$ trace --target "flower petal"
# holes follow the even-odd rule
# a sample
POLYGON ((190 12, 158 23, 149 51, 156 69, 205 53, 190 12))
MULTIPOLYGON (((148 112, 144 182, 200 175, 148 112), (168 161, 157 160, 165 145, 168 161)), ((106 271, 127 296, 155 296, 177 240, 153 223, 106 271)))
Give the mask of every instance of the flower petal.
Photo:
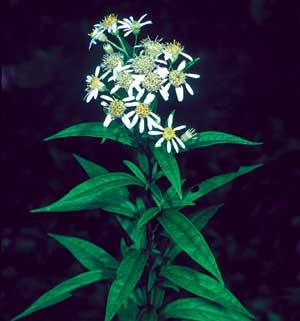
POLYGON ((113 101, 115 100, 111 97, 106 95, 104 95, 99 96, 103 99, 107 100, 112 102, 113 101))
POLYGON ((153 131, 149 131, 148 134, 151 135, 162 135, 163 133, 164 132, 157 131, 151 130, 153 131))
POLYGON ((169 141, 167 141, 167 152, 170 153, 171 153, 171 142, 169 141))
POLYGON ((131 111, 126 114, 126 117, 130 118, 131 117, 137 112, 134 110, 131 111))
POLYGON ((145 89, 143 89, 137 94, 136 99, 137 100, 139 101, 142 97, 145 91, 145 89))
POLYGON ((179 151, 178 145, 177 145, 175 140, 173 138, 171 141, 174 148, 177 154, 179 151))
POLYGON ((172 112, 169 116, 167 121, 168 127, 172 128, 173 120, 173 114, 172 112))
POLYGON ((111 122, 113 119, 110 114, 108 114, 105 119, 103 125, 104 127, 108 127, 111 122))
POLYGON ((155 143, 155 147, 161 147, 162 144, 164 140, 164 137, 162 137, 155 143))
POLYGON ((175 127, 174 130, 175 131, 181 130, 187 127, 185 126, 187 125, 180 125, 182 126, 175 127))
POLYGON ((198 74, 186 73, 185 75, 188 77, 197 79, 200 78, 200 75, 198 74))
POLYGON ((139 117, 136 113, 132 120, 131 124, 131 128, 135 126, 137 124, 139 117))
POLYGON ((139 128, 139 132, 142 134, 144 132, 145 124, 144 118, 142 118, 140 119, 139 128))
POLYGON ((191 61, 193 61, 193 58, 189 55, 183 52, 180 53, 180 54, 185 57, 191 61))
POLYGON ((138 22, 140 22, 148 15, 146 14, 142 15, 139 19, 138 22))
POLYGON ((184 94, 183 91, 183 87, 181 86, 177 87, 175 87, 175 91, 176 91, 177 98, 179 102, 183 101, 184 94))
POLYGON ((122 121, 126 127, 130 129, 131 127, 131 123, 127 115, 125 115, 121 118, 122 120, 122 121))
POLYGON ((194 92, 191 86, 190 86, 186 81, 185 86, 187 90, 190 94, 190 95, 194 95, 194 92))
POLYGON ((144 101, 145 104, 151 104, 155 98, 155 95, 151 93, 148 93, 144 101))
POLYGON ((177 70, 181 71, 185 68, 186 64, 186 62, 184 59, 179 65, 177 68, 177 70))
POLYGON ((100 66, 97 66, 95 72, 95 76, 98 77, 100 70, 100 66))
POLYGON ((185 145, 182 141, 181 139, 176 136, 175 137, 175 138, 179 145, 184 149, 185 149, 185 145))
POLYGON ((120 86, 118 85, 116 85, 111 89, 110 94, 114 94, 116 92, 120 89, 120 86))

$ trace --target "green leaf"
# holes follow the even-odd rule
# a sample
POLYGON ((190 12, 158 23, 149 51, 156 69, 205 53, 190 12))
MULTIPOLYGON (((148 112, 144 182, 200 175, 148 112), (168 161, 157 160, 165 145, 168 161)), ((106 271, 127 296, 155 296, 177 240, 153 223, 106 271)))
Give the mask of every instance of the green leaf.
POLYGON ((255 164, 257 165, 246 166, 242 166, 235 172, 233 172, 216 176, 215 176, 204 181, 197 185, 197 190, 193 192, 191 191, 187 192, 185 196, 184 195, 184 200, 193 201, 194 201, 207 194, 213 190, 218 188, 230 182, 236 178, 242 175, 244 175, 262 166, 262 164, 255 164))
POLYGON ((135 244, 135 247, 140 250, 146 248, 147 244, 146 226, 145 225, 140 227, 136 226, 133 231, 131 236, 135 244))
POLYGON ((80 274, 61 283, 49 291, 44 294, 23 312, 12 319, 12 321, 15 321, 28 315, 32 313, 50 306, 62 301, 70 297, 71 296, 71 292, 79 288, 87 285, 93 283, 111 278, 113 275, 112 271, 106 270, 98 270, 94 271, 91 271, 80 274))
MULTIPOLYGON (((223 206, 223 204, 218 204, 220 205, 211 206, 203 209, 197 212, 190 217, 191 222, 195 225, 196 228, 200 231, 205 227, 210 219, 216 214, 219 209, 219 208, 223 206)), ((176 256, 180 254, 181 250, 181 249, 176 243, 172 243, 166 250, 165 255, 169 257, 172 262, 176 257, 176 256)))
POLYGON ((144 212, 138 221, 137 225, 140 229, 143 225, 145 225, 152 219, 160 212, 160 209, 157 207, 154 207, 150 208, 144 212))
POLYGON ((196 57, 191 61, 190 61, 187 63, 185 69, 184 67, 184 71, 186 71, 190 68, 200 60, 200 57, 196 57))
POLYGON ((164 299, 165 294, 165 290, 163 288, 159 287, 154 287, 151 289, 150 298, 150 304, 154 306, 157 310, 158 309, 162 306, 164 299))
POLYGON ((144 172, 147 175, 151 174, 150 173, 150 166, 149 161, 145 153, 138 152, 137 157, 138 163, 140 167, 144 172))
POLYGON ((154 285, 155 282, 157 278, 157 274, 156 269, 154 269, 152 268, 149 273, 147 283, 147 289, 149 293, 150 291, 154 285))
POLYGON ((89 270, 95 270, 103 268, 113 268, 113 269, 117 268, 119 264, 117 260, 102 248, 90 242, 76 237, 72 237, 61 235, 56 234, 48 233, 48 235, 55 239, 58 242, 71 252, 72 255, 85 267, 89 270))
POLYGON ((124 305, 122 306, 118 312, 118 317, 120 321, 132 321, 136 320, 137 316, 138 310, 136 303, 132 300, 129 300, 128 304, 125 309, 124 305))
POLYGON ((207 300, 198 298, 182 298, 174 301, 166 305, 159 315, 160 318, 169 318, 199 321, 249 321, 248 317, 241 316, 239 320, 231 316, 235 314, 233 314, 221 306, 213 303, 207 300))
POLYGON ((111 321, 114 316, 119 310, 124 301, 128 298, 131 292, 134 288, 138 282, 142 274, 148 259, 148 255, 145 251, 131 250, 123 260, 118 268, 116 280, 112 284, 110 288, 107 301, 106 310, 105 321, 111 321))
POLYGON ((83 137, 102 138, 106 138, 123 143, 132 147, 137 147, 136 141, 135 141, 134 137, 131 132, 124 127, 112 124, 109 128, 104 127, 102 123, 96 122, 91 122, 87 123, 82 123, 74 125, 63 130, 45 139, 45 141, 56 139, 71 137, 83 137), (112 128, 114 129, 112 132, 112 128))
MULTIPOLYGON (((72 189, 64 197, 57 201, 45 207, 33 210, 30 212, 46 212, 69 211, 73 211, 85 209, 91 209, 100 208, 103 204, 102 198, 104 198, 104 203, 107 204, 107 195, 103 192, 107 192, 108 190, 129 185, 136 185, 141 186, 141 182, 133 176, 129 174, 120 172, 121 173, 115 172, 117 173, 110 173, 97 176, 90 179, 78 185, 72 189)), ((125 211, 125 215, 132 217, 131 213, 125 211)), ((115 197, 111 194, 113 200, 119 196, 115 195, 115 197)), ((110 205, 114 207, 115 203, 110 205)))
POLYGON ((223 284, 223 280, 215 259, 209 247, 201 233, 197 229, 190 220, 179 212, 173 211, 169 211, 163 213, 158 219, 161 224, 166 231, 182 250, 186 252, 189 256, 215 277, 223 284))
POLYGON ((225 288, 218 282, 214 279, 204 274, 187 267, 174 265, 170 265, 162 268, 160 272, 161 276, 162 276, 173 282, 182 288, 198 296, 208 299, 225 307, 226 308, 235 310, 253 319, 253 317, 241 304, 238 300, 230 291, 225 288))
POLYGON ((153 154, 155 157, 162 170, 174 188, 180 199, 182 198, 181 182, 180 177, 180 173, 178 165, 176 160, 173 154, 169 153, 162 148, 157 148, 153 147, 152 150, 153 154))
POLYGON ((140 317, 139 315, 138 321, 156 321, 158 320, 156 311, 153 309, 144 308, 141 312, 140 317))
POLYGON ((252 145, 257 146, 263 144, 260 142, 256 142, 244 139, 238 136, 222 132, 216 131, 204 131, 206 132, 201 132, 196 135, 191 139, 186 142, 186 149, 180 151, 182 152, 193 149, 205 147, 218 144, 231 144, 252 145))
POLYGON ((144 185, 147 185, 147 180, 145 176, 141 170, 132 162, 127 160, 124 160, 123 162, 132 172, 144 185))

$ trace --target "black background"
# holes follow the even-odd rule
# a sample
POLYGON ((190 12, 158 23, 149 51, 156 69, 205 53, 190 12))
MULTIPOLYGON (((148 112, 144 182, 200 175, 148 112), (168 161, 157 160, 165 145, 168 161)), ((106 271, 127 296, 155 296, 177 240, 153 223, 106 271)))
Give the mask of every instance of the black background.
MULTIPOLYGON (((229 132, 253 140, 263 141, 265 145, 258 147, 223 145, 182 154, 179 158, 183 175, 192 184, 211 176, 237 169, 241 165, 263 162, 265 166, 198 202, 199 207, 224 201, 226 203, 204 232, 218 258, 226 283, 248 308, 262 321, 300 321, 300 297, 300 232, 300 154, 299 105, 300 63, 299 36, 300 16, 299 3, 288 0, 211 1, 96 1, 47 1, 11 0, 4 4, 2 24, 3 35, 1 44, 2 66, 2 100, 1 107, 3 132, 2 167, 2 196, 1 219, 5 224, 1 230, 2 269, 1 294, 3 320, 8 320, 27 306, 42 293, 61 281, 83 271, 82 267, 59 245, 47 236, 48 232, 78 236, 96 242, 118 258, 120 254, 118 248, 122 232, 110 215, 95 211, 71 213, 29 214, 29 209, 38 207, 56 200, 72 187, 85 179, 85 175, 73 159, 72 152, 101 163, 110 170, 125 170, 122 159, 132 159, 130 150, 110 141, 102 145, 94 139, 70 139, 45 143, 44 138, 72 124, 88 121, 103 121, 103 114, 95 101, 87 105, 83 100, 86 75, 94 71, 102 53, 100 47, 95 47, 89 52, 87 35, 93 24, 110 12, 118 13, 120 17, 139 16, 147 12, 154 25, 143 28, 144 35, 159 36, 169 41, 177 38, 191 55, 202 57, 192 71, 202 74, 200 80, 191 83, 196 93, 194 97, 187 96, 182 105, 172 101, 162 107, 167 112, 176 107, 177 121, 200 130, 217 130, 229 132)), ((75 293, 74 297, 58 305, 29 316, 27 320, 51 320, 94 321, 103 319, 107 285, 93 285, 75 293)), ((178 262, 185 263, 187 257, 181 256, 178 262)))

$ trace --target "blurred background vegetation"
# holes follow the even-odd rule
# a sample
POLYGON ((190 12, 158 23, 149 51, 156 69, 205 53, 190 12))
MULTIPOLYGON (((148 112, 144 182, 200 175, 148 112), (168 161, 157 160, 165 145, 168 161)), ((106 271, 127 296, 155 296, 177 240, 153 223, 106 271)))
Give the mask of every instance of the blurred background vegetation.
MULTIPOLYGON (((112 170, 125 170, 121 159, 131 159, 130 150, 110 141, 102 145, 94 139, 71 139, 46 143, 42 139, 72 124, 88 121, 102 121, 104 115, 96 102, 86 104, 83 100, 86 74, 93 72, 102 54, 100 47, 94 47, 89 53, 87 32, 105 14, 113 12, 122 17, 147 13, 154 24, 145 28, 145 35, 160 36, 169 41, 177 39, 183 43, 188 53, 202 58, 193 70, 202 76, 194 85, 196 96, 187 98, 180 106, 174 100, 166 105, 166 109, 176 108, 179 121, 200 130, 221 130, 265 143, 260 147, 249 147, 226 145, 197 150, 179 156, 183 174, 192 184, 208 177, 233 170, 242 165, 264 162, 264 167, 211 194, 198 203, 198 208, 225 200, 225 205, 205 229, 204 234, 217 256, 227 284, 246 306, 257 315, 259 321, 300 321, 300 205, 300 144, 299 115, 300 53, 299 42, 300 20, 299 1, 284 0, 186 1, 169 0, 153 1, 123 0, 56 1, 10 0, 4 2, 2 25, 3 35, 1 48, 2 64, 2 123, 4 127, 3 149, 1 153, 4 182, 2 191, 3 201, 1 220, 5 223, 1 230, 2 278, 0 290, 3 320, 6 321, 26 307, 42 293, 61 281, 82 271, 82 267, 58 244, 47 236, 48 232, 77 236, 93 241, 119 258, 118 247, 122 232, 111 215, 93 211, 71 213, 29 214, 29 209, 38 207, 56 200, 72 187, 85 179, 85 175, 73 159, 72 152, 93 160, 112 170)), ((105 304, 107 284, 90 286, 77 292, 73 298, 28 317, 28 321, 64 321, 90 321, 103 320, 103 308, 105 304)), ((186 257, 182 255, 178 262, 187 263, 186 257)))

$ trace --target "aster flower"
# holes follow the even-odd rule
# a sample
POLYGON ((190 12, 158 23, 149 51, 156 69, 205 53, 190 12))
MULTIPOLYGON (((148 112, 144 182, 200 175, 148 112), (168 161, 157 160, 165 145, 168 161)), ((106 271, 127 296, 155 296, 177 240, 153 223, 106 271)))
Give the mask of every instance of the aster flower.
POLYGON ((141 52, 143 54, 147 55, 151 57, 156 58, 163 53, 163 44, 160 42, 163 40, 156 37, 153 41, 148 35, 148 37, 142 40, 140 45, 137 45, 134 47, 139 48, 143 48, 141 52))
POLYGON ((146 14, 142 15, 139 20, 134 20, 132 16, 129 18, 124 18, 124 19, 119 21, 119 24, 122 25, 117 28, 119 29, 123 29, 124 33, 125 31, 124 35, 126 38, 129 34, 133 33, 134 34, 138 34, 143 26, 148 24, 152 24, 152 21, 148 20, 149 21, 142 22, 142 20, 148 15, 146 14))
POLYGON ((96 99, 98 97, 98 93, 106 90, 106 87, 104 83, 102 82, 101 81, 101 77, 99 77, 100 70, 100 66, 97 66, 95 70, 95 71, 94 75, 88 75, 86 78, 87 88, 85 89, 87 92, 86 96, 84 98, 88 104, 90 102, 92 98, 96 99))
POLYGON ((189 93, 193 96, 194 92, 192 88, 186 81, 186 77, 192 78, 196 78, 194 79, 201 77, 198 74, 186 73, 183 71, 185 69, 186 65, 186 61, 184 60, 178 65, 177 69, 173 70, 170 71, 168 75, 168 80, 164 79, 164 83, 168 81, 168 82, 164 87, 164 89, 167 93, 169 90, 171 85, 175 87, 175 89, 178 101, 181 102, 183 99, 184 95, 184 91, 183 84, 189 93))
POLYGON ((123 56, 119 53, 111 52, 113 53, 108 53, 103 56, 103 61, 102 65, 105 71, 105 72, 103 75, 103 79, 107 77, 108 75, 112 73, 114 76, 119 72, 127 69, 131 67, 129 65, 125 66, 124 65, 123 56))
MULTIPOLYGON (((155 99, 155 95, 149 93, 142 102, 139 102, 135 109, 127 113, 125 117, 129 118, 133 117, 130 124, 130 128, 133 128, 138 122, 139 120, 139 131, 141 134, 144 132, 145 126, 145 122, 147 122, 147 126, 149 130, 152 130, 153 128, 159 126, 156 124, 160 122, 160 117, 151 111, 150 106, 150 105, 153 101, 155 99)), ((136 96, 136 100, 140 101, 143 95, 144 94, 140 93, 136 96)))
POLYGON ((102 107, 103 106, 106 113, 107 114, 103 124, 104 127, 108 127, 113 120, 120 118, 126 127, 130 128, 130 122, 128 118, 125 114, 127 107, 134 107, 138 105, 138 102, 135 101, 135 97, 127 97, 121 100, 106 95, 102 95, 100 96, 103 100, 101 103, 102 107))
POLYGON ((107 80, 116 82, 110 92, 112 94, 116 93, 118 90, 123 89, 127 91, 128 95, 129 96, 133 96, 133 91, 135 88, 137 92, 140 92, 142 89, 140 85, 141 81, 139 77, 133 74, 132 75, 132 70, 123 68, 122 70, 116 73, 107 80))
POLYGON ((152 130, 148 131, 149 135, 161 135, 162 137, 158 139, 158 140, 155 145, 155 147, 161 147, 164 141, 166 141, 167 145, 167 152, 171 154, 172 146, 178 154, 179 150, 179 149, 178 145, 184 149, 185 149, 185 146, 181 139, 176 136, 176 131, 182 130, 183 129, 187 127, 184 125, 173 128, 172 126, 173 124, 173 114, 171 113, 168 118, 167 123, 167 127, 163 128, 161 125, 157 124, 157 128, 161 130, 152 130))
POLYGON ((164 46, 163 52, 164 54, 164 59, 167 60, 171 60, 172 62, 176 61, 179 55, 181 55, 188 59, 192 61, 193 59, 192 57, 184 52, 184 48, 178 41, 174 40, 172 41, 174 42, 166 43, 164 46))

